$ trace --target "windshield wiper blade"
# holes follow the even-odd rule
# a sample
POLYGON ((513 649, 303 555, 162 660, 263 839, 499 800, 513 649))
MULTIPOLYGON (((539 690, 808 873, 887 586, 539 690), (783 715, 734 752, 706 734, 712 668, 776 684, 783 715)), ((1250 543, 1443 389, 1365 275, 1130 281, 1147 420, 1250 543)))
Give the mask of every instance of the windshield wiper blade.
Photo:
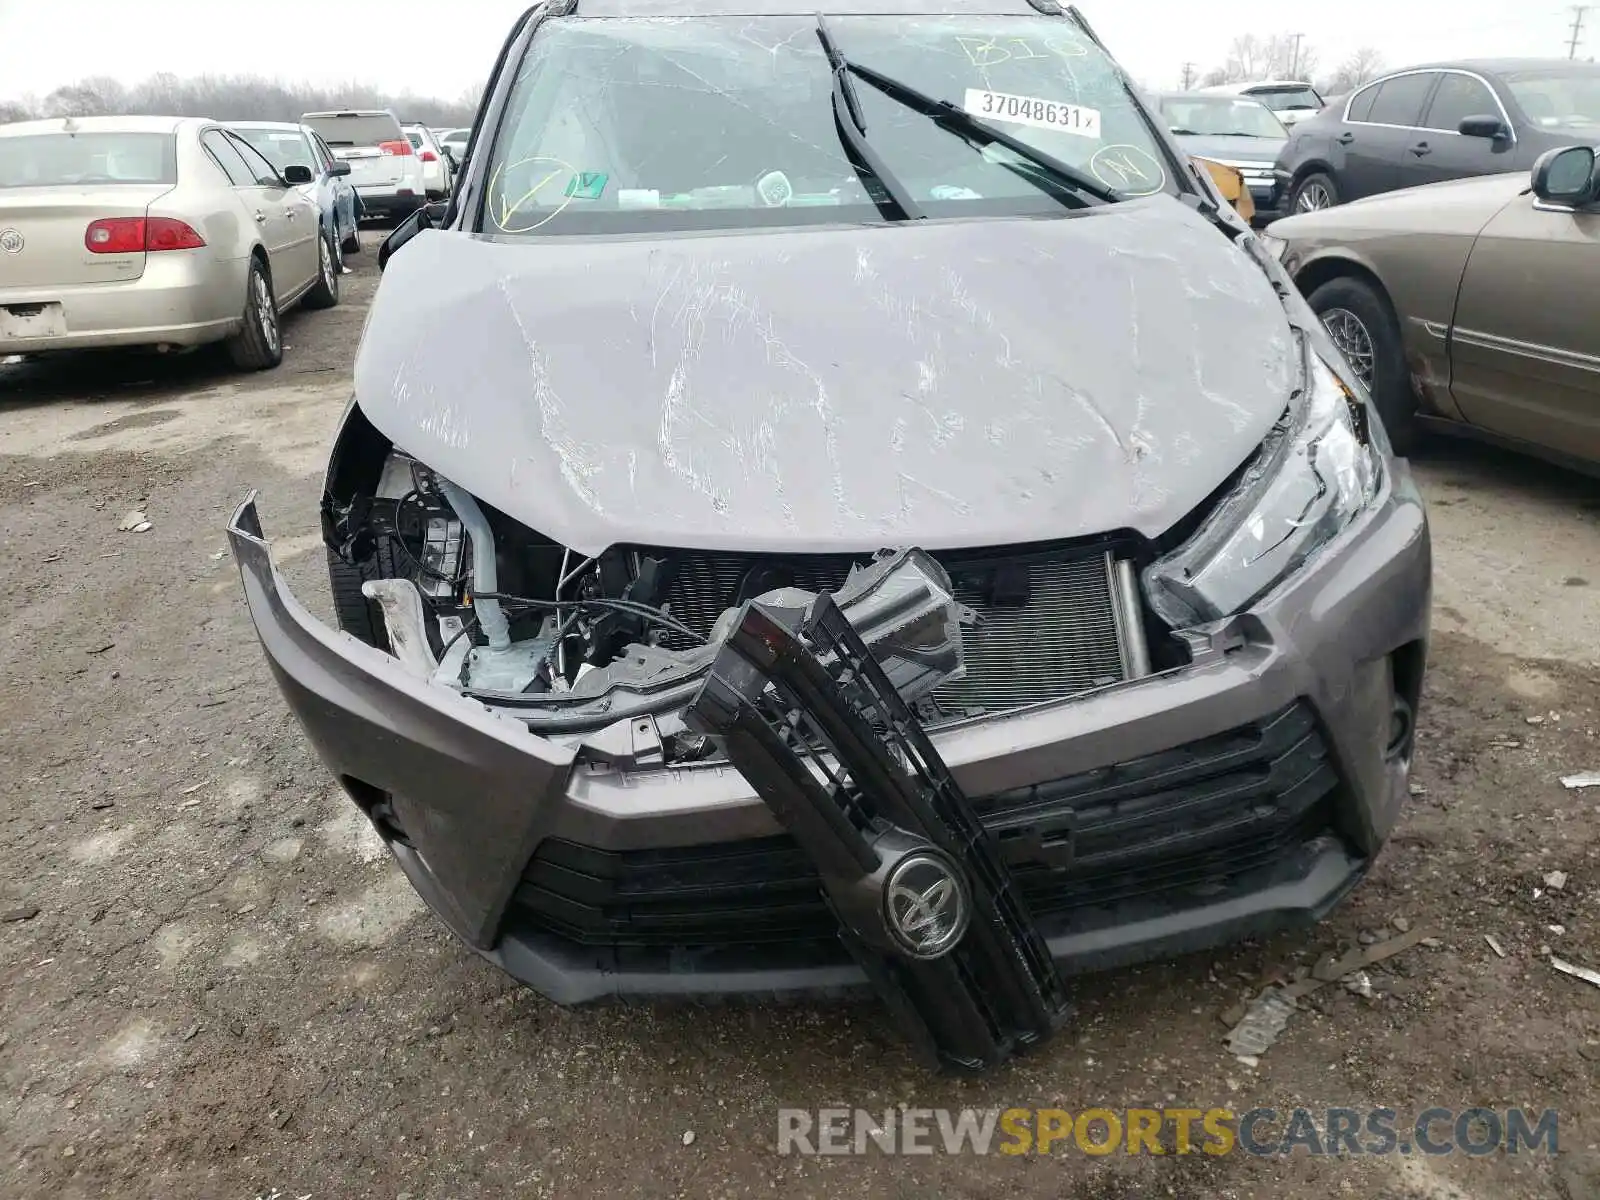
POLYGON ((1115 192, 1090 175, 970 114, 949 101, 936 99, 913 87, 860 64, 845 62, 845 68, 884 93, 941 124, 962 131, 984 142, 998 144, 1040 170, 1059 186, 1063 187, 1088 203, 1113 203, 1121 199, 1115 192))
POLYGON ((876 178, 905 219, 920 220, 926 217, 905 186, 888 168, 866 138, 866 126, 850 75, 851 66, 838 48, 829 30, 824 15, 817 13, 817 33, 833 71, 832 105, 837 126, 847 147, 872 176, 876 178))

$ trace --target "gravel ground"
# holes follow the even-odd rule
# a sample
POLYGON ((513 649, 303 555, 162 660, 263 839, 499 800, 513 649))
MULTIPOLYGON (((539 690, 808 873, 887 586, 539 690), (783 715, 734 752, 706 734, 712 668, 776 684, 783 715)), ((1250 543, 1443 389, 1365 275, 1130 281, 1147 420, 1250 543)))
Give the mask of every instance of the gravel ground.
POLYGON ((0 365, 1 660, 7 709, 0 739, 0 1196, 162 1197, 789 1196, 1567 1196, 1600 1196, 1600 989, 1552 970, 1543 949, 1600 968, 1599 792, 1564 791, 1559 775, 1600 768, 1600 489, 1592 482, 1471 446, 1437 446, 1418 464, 1432 505, 1437 566, 1435 641, 1412 808, 1366 883, 1323 926, 1299 935, 1082 981, 1079 1022, 1043 1052, 980 1082, 924 1076, 872 1006, 557 1009, 466 953, 423 910, 355 809, 338 796, 278 697, 247 619, 222 527, 246 488, 261 488, 263 517, 297 593, 325 615, 330 608, 314 513, 325 447, 348 392, 352 353, 376 280, 370 236, 337 310, 289 317, 283 367, 257 377, 230 375, 210 356, 0 365), (779 1106, 1229 1106, 1553 1107, 1561 1111, 1561 1155, 1256 1159, 1247 1156, 802 1158, 775 1153, 779 1106), (1261 978, 1408 925, 1438 938, 1385 963, 1369 1000, 1335 987, 1317 994, 1253 1070, 1226 1053, 1219 1016, 1261 978), (118 532, 133 509, 149 514, 148 532, 118 532))

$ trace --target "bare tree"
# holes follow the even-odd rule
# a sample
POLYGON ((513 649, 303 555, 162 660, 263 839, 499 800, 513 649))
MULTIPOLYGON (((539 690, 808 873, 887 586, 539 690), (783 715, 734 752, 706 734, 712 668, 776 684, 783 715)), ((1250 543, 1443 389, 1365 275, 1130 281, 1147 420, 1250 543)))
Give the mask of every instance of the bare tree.
POLYGON ((1236 38, 1231 45, 1223 69, 1225 76, 1224 82, 1245 82, 1265 78, 1267 73, 1267 47, 1255 34, 1245 34, 1236 38))
POLYGON ((1315 47, 1301 39, 1297 42, 1293 36, 1279 34, 1269 41, 1273 51, 1270 56, 1272 77, 1299 80, 1309 79, 1315 72, 1320 57, 1315 47))
POLYGON ((399 96, 354 80, 338 86, 320 86, 247 75, 232 76, 206 75, 184 78, 162 72, 130 87, 108 77, 93 77, 57 89, 38 101, 28 98, 0 103, 0 119, 15 120, 44 117, 144 114, 211 117, 220 120, 297 120, 303 112, 356 107, 392 109, 403 121, 456 126, 472 122, 481 89, 471 89, 452 101, 402 92, 399 96))
POLYGON ((1336 94, 1348 92, 1381 74, 1385 66, 1384 56, 1373 47, 1362 47, 1353 53, 1338 66, 1327 81, 1327 91, 1336 94))
POLYGON ((41 106, 39 115, 70 117, 95 116, 112 111, 96 89, 88 82, 57 88, 46 96, 41 106))
POLYGON ((1264 37, 1253 34, 1245 34, 1236 38, 1231 45, 1224 65, 1206 73, 1201 80, 1206 85, 1250 82, 1273 78, 1308 78, 1314 70, 1319 57, 1315 48, 1290 34, 1276 34, 1264 37))

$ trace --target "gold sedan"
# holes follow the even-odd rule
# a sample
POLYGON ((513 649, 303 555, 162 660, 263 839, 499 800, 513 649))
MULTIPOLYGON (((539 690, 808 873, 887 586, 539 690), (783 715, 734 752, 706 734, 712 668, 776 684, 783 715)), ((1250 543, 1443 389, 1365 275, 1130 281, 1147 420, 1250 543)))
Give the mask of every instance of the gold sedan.
POLYGON ((1600 468, 1600 310, 1595 283, 1600 277, 1600 171, 1594 146, 1579 144, 1547 151, 1529 174, 1486 176, 1398 191, 1274 222, 1265 238, 1353 368, 1368 386, 1396 451, 1406 453, 1424 433, 1454 434, 1489 441, 1592 472, 1600 468))
POLYGON ((278 316, 294 303, 327 308, 339 302, 339 275, 333 249, 321 230, 317 206, 296 189, 303 167, 279 171, 248 143, 212 120, 172 117, 103 117, 0 124, 0 357, 110 347, 148 347, 170 352, 222 341, 235 365, 248 371, 275 367, 283 356, 278 316))

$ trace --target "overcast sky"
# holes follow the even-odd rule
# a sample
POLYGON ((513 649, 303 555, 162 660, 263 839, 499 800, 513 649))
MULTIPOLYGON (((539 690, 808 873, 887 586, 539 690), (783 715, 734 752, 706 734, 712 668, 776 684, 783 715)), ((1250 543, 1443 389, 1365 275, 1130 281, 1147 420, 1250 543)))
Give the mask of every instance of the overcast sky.
MULTIPOLYGON (((394 0, 362 6, 343 0, 273 0, 263 5, 194 0, 0 0, 0 99, 45 92, 88 75, 105 74, 132 82, 159 71, 268 74, 322 83, 356 79, 395 91, 410 90, 451 100, 487 75, 504 34, 526 0, 394 0)), ((1325 71, 1363 44, 1375 45, 1392 67, 1426 59, 1492 55, 1564 55, 1572 12, 1561 0, 1353 0, 1307 4, 1244 4, 1181 0, 1079 0, 1082 10, 1129 72, 1149 87, 1175 86, 1185 60, 1196 61, 1201 71, 1220 62, 1237 33, 1303 33, 1325 71)), ((1600 55, 1600 12, 1592 7, 1581 56, 1600 55)))

